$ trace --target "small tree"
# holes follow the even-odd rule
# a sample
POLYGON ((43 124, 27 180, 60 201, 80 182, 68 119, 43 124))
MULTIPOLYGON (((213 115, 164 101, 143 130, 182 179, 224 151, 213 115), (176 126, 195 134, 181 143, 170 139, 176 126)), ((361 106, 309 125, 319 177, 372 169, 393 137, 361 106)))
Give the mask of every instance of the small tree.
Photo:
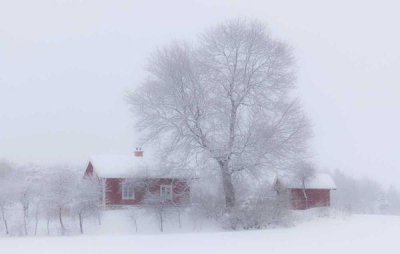
POLYGON ((166 202, 160 200, 160 197, 157 195, 149 193, 147 193, 146 198, 147 207, 152 210, 155 214, 158 222, 160 231, 164 233, 164 227, 166 219, 166 215, 167 209, 170 205, 166 204, 166 202))
POLYGON ((302 161, 298 163, 297 163, 294 170, 295 170, 295 178, 301 182, 303 195, 305 200, 306 206, 307 209, 309 206, 309 201, 308 196, 306 190, 306 182, 312 178, 315 174, 315 168, 311 163, 303 161, 302 161))
POLYGON ((55 209, 58 218, 62 234, 65 234, 66 230, 65 224, 63 218, 63 214, 65 209, 70 206, 73 200, 74 196, 74 189, 76 186, 76 181, 77 177, 70 168, 66 167, 58 167, 53 169, 51 173, 47 177, 46 181, 47 187, 46 193, 44 199, 46 200, 48 212, 49 220, 55 209))
MULTIPOLYGON (((31 206, 34 202, 34 201, 38 196, 38 189, 37 191, 38 186, 36 185, 34 180, 36 176, 34 176, 35 172, 26 167, 20 167, 16 173, 15 181, 13 182, 14 186, 14 193, 16 197, 17 202, 21 205, 22 209, 23 220, 23 226, 24 234, 28 236, 29 213, 31 206)), ((35 225, 35 232, 37 230, 35 225)), ((37 225, 37 219, 36 222, 37 225)))
POLYGON ((82 179, 76 179, 76 184, 74 190, 72 206, 77 215, 78 215, 80 231, 83 235, 83 222, 85 217, 91 215, 93 216, 98 214, 101 208, 101 203, 102 193, 101 186, 100 182, 95 179, 89 178, 84 178, 82 179))
MULTIPOLYGON (((37 235, 38 230, 38 226, 41 213, 42 209, 43 210, 41 206, 42 206, 44 193, 43 192, 43 187, 41 184, 41 179, 39 178, 40 179, 35 179, 32 183, 33 188, 32 186, 33 194, 34 192, 33 198, 31 201, 34 211, 35 222, 33 223, 35 224, 34 229, 34 235, 37 235)), ((42 179, 42 176, 38 176, 41 177, 42 179)))
POLYGON ((30 186, 30 183, 26 181, 23 182, 27 185, 24 185, 19 187, 20 194, 19 197, 19 201, 22 207, 23 211, 23 216, 24 234, 27 235, 28 235, 28 220, 30 204, 33 197, 30 186))
POLYGON ((14 166, 7 162, 0 161, 0 210, 2 219, 4 224, 5 233, 6 235, 10 234, 7 216, 7 208, 15 202, 15 192, 13 191, 15 186, 13 184, 16 179, 15 174, 15 170, 14 166))
POLYGON ((134 222, 135 228, 135 232, 138 232, 138 222, 137 224, 138 217, 138 213, 137 209, 139 208, 136 207, 131 207, 129 210, 129 216, 132 220, 134 222))
POLYGON ((142 184, 142 188, 144 191, 144 195, 143 204, 147 206, 148 209, 152 210, 155 215, 158 222, 160 231, 164 233, 164 225, 166 218, 166 216, 167 208, 172 206, 172 202, 168 200, 164 200, 161 196, 159 191, 153 192, 152 189, 153 187, 158 185, 157 180, 150 180, 146 181, 142 181, 141 186, 142 184))
POLYGON ((171 203, 175 209, 177 215, 178 223, 179 228, 182 228, 182 212, 187 205, 189 204, 190 200, 190 190, 191 182, 192 180, 188 177, 187 177, 183 179, 173 179, 171 185, 172 183, 173 200, 172 198, 171 203))

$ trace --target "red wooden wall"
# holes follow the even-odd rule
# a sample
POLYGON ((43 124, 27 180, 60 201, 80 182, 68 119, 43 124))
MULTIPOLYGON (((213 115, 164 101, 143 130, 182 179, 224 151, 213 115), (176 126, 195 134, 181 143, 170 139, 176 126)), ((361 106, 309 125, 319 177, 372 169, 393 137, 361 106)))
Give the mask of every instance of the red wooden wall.
POLYGON ((308 202, 307 202, 304 194, 303 189, 290 189, 291 196, 291 200, 292 208, 294 209, 303 210, 308 208, 321 207, 329 207, 330 205, 330 190, 328 189, 306 189, 305 191, 307 198, 308 202))
MULTIPOLYGON (((149 199, 159 200, 160 192, 160 185, 172 185, 173 193, 173 200, 170 204, 179 205, 188 204, 190 197, 190 188, 188 183, 184 180, 180 180, 168 178, 152 179, 147 179, 137 180, 133 183, 135 192, 135 199, 131 200, 126 200, 122 199, 121 184, 126 179, 118 178, 107 178, 106 181, 106 205, 110 206, 117 205, 141 205, 150 204, 149 199)), ((131 181, 135 181, 132 178, 131 181)))
MULTIPOLYGON (((147 199, 151 198, 156 200, 160 198, 160 185, 172 185, 173 195, 173 200, 169 203, 172 205, 182 205, 190 203, 190 186, 187 180, 183 179, 164 178, 142 179, 129 179, 134 185, 135 195, 135 199, 127 200, 122 199, 122 191, 121 186, 122 182, 126 180, 125 178, 106 178, 105 180, 105 203, 107 206, 128 205, 137 205, 146 204, 147 199)), ((85 177, 96 177, 100 181, 102 180, 96 176, 93 169, 93 166, 90 162, 84 174, 85 177)))

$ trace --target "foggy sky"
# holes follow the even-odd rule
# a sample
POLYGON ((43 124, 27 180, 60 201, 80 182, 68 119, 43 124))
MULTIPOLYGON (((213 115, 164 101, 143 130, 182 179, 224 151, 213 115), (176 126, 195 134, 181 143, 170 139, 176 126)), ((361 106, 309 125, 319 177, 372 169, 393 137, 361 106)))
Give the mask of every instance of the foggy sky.
POLYGON ((273 36, 283 40, 293 46, 297 59, 298 73, 297 92, 313 125, 314 137, 311 143, 315 161, 323 169, 333 169, 337 168, 359 177, 367 176, 400 187, 400 90, 399 86, 400 58, 399 5, 394 1, 330 1, 281 1, 216 1, 209 0, 187 1, 71 0, 58 1, 54 0, 14 1, 0 0, 0 158, 22 162, 47 163, 65 162, 84 163, 90 155, 101 153, 130 153, 137 143, 131 114, 124 98, 126 91, 132 89, 143 80, 147 56, 154 50, 174 40, 195 40, 197 34, 209 26, 230 18, 241 17, 255 17, 268 24, 273 36))

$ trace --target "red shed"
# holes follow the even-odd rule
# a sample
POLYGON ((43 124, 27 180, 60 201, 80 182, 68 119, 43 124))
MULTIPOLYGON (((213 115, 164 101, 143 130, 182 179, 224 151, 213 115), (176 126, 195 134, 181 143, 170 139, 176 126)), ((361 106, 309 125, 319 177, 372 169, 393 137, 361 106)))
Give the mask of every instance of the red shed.
POLYGON ((96 177, 102 183, 103 195, 102 200, 104 207, 111 207, 133 205, 151 205, 155 202, 170 205, 185 205, 189 203, 190 199, 190 182, 188 177, 184 177, 182 173, 176 172, 172 173, 165 170, 155 170, 153 166, 143 157, 143 151, 137 150, 133 155, 113 155, 91 156, 85 172, 85 176, 96 177))
POLYGON ((336 189, 335 183, 330 175, 326 173, 317 173, 310 177, 304 180, 304 186, 301 180, 294 177, 280 177, 275 179, 274 187, 277 188, 277 186, 285 188, 289 193, 290 202, 292 209, 298 210, 302 210, 317 207, 329 207, 331 202, 330 200, 331 198, 330 191, 336 189))

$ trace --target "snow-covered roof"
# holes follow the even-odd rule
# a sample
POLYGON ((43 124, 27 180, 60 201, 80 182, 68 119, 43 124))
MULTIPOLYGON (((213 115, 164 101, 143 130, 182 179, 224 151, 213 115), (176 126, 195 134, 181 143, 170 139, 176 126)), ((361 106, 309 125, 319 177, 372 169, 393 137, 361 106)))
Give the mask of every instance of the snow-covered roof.
MULTIPOLYGON (((326 173, 315 173, 314 175, 310 177, 305 180, 305 188, 308 189, 336 189, 336 186, 330 174, 326 173)), ((302 189, 303 187, 302 180, 298 178, 294 177, 287 176, 285 177, 280 177, 278 178, 281 183, 287 188, 292 189, 302 189)))
POLYGON ((137 177, 160 178, 180 178, 185 176, 180 172, 173 172, 158 168, 149 158, 144 157, 137 157, 133 155, 100 155, 92 156, 89 160, 93 167, 94 172, 98 177, 105 178, 122 178, 137 177))

